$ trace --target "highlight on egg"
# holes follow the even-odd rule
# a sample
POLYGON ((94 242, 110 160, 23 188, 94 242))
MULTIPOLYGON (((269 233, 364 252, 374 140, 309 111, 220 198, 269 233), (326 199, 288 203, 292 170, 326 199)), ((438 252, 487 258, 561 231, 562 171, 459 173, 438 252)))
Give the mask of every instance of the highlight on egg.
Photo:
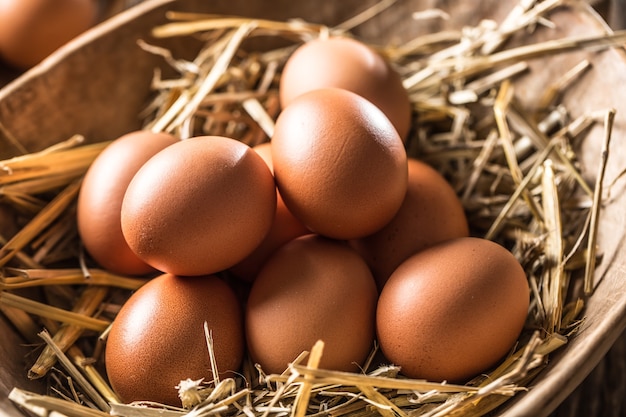
POLYGON ((524 270, 513 254, 502 246, 489 240, 475 237, 462 237, 437 244, 410 257, 395 270, 386 283, 378 300, 376 318, 377 336, 382 352, 388 360, 399 366, 402 374, 412 378, 463 383, 492 367, 512 349, 522 332, 529 308, 530 290, 524 270))
POLYGON ((178 275, 205 275, 225 270, 248 256, 262 241, 270 229, 276 210, 276 191, 273 177, 267 165, 259 155, 247 145, 234 139, 215 136, 200 136, 183 140, 162 150, 147 161, 136 174, 129 185, 123 199, 121 211, 122 232, 130 248, 143 260, 158 270, 178 275))
POLYGON ((391 220, 400 207, 406 193, 407 181, 407 160, 405 148, 396 130, 381 110, 364 98, 347 90, 335 88, 326 88, 308 92, 297 97, 281 113, 276 120, 271 149, 276 184, 287 208, 307 227, 314 232, 336 239, 350 239, 365 236, 374 232, 391 220))

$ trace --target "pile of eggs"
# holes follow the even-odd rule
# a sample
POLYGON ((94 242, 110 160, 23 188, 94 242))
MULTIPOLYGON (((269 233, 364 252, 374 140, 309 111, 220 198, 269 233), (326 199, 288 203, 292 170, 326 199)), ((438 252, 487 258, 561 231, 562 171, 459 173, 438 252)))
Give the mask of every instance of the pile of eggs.
POLYGON ((97 264, 115 273, 154 276, 124 303, 108 334, 105 360, 109 382, 123 401, 147 400, 180 406, 176 385, 184 379, 213 379, 203 324, 210 330, 215 361, 222 377, 238 372, 246 355, 267 373, 282 373, 296 357, 322 339, 326 346, 319 367, 358 373, 377 341, 386 360, 399 366, 405 377, 462 383, 493 366, 513 347, 525 323, 529 302, 529 289, 523 268, 509 251, 494 242, 470 236, 467 220, 454 190, 437 171, 417 159, 407 157, 404 142, 411 126, 411 104, 399 76, 380 54, 349 37, 308 41, 292 54, 282 72, 279 91, 282 108, 270 142, 251 147, 231 138, 202 136, 181 140, 166 133, 132 132, 112 142, 93 163, 84 179, 78 201, 77 222, 83 245, 97 264), (247 283, 245 295, 234 290, 229 279, 247 283))

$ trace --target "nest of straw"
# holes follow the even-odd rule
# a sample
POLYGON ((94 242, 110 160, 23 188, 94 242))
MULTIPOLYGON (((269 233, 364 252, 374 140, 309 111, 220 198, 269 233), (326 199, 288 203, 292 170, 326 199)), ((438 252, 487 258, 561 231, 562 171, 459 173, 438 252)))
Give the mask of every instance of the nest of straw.
MULTIPOLYGON (((592 277, 600 257, 595 240, 614 112, 608 108, 572 119, 558 97, 591 67, 585 60, 554 81, 533 109, 525 109, 517 99, 514 79, 528 70, 527 59, 588 47, 605 48, 626 42, 626 33, 550 41, 506 49, 507 39, 549 21, 550 11, 562 4, 561 0, 521 3, 501 25, 486 24, 460 32, 433 33, 398 46, 371 45, 384 54, 401 74, 413 105, 415 124, 407 143, 408 155, 427 161, 449 179, 464 205, 474 235, 498 241, 510 249, 523 265, 529 280, 532 298, 526 328, 513 352, 494 369, 464 385, 405 379, 394 365, 375 367, 368 363, 360 375, 317 369, 323 350, 322 341, 300 356, 281 375, 267 375, 252 363, 245 363, 241 378, 209 381, 181 381, 180 389, 184 410, 155 404, 121 404, 103 376, 101 354, 110 323, 128 295, 147 281, 88 267, 75 228, 75 205, 82 175, 108 142, 85 145, 82 137, 76 136, 42 151, 0 161, 0 187, 3 210, 20 220, 10 238, 0 236, 0 308, 25 338, 37 345, 29 378, 47 377, 50 395, 41 395, 14 388, 11 399, 39 416, 54 411, 69 416, 123 416, 294 415, 367 415, 377 412, 385 416, 485 415, 524 389, 547 363, 548 356, 573 337, 584 315, 584 299, 593 292, 592 277), (592 125, 600 123, 604 126, 603 152, 594 184, 588 185, 581 172, 575 151, 592 125), (36 288, 43 297, 30 297, 27 288, 36 288)), ((192 62, 175 57, 169 50, 141 41, 138 46, 161 57, 178 75, 166 79, 155 69, 152 85, 155 94, 142 115, 149 130, 170 132, 182 138, 200 134, 230 136, 252 145, 269 140, 278 111, 277 84, 283 63, 298 44, 319 37, 344 34, 393 4, 385 0, 338 26, 331 27, 300 21, 284 22, 209 15, 170 13, 171 23, 153 29, 155 37, 192 36, 206 43, 192 62), (247 50, 247 40, 260 36, 280 38, 282 46, 263 50, 247 50)), ((418 19, 445 18, 445 12, 433 10, 414 16, 418 19)), ((212 355, 209 333, 207 354, 212 355)))

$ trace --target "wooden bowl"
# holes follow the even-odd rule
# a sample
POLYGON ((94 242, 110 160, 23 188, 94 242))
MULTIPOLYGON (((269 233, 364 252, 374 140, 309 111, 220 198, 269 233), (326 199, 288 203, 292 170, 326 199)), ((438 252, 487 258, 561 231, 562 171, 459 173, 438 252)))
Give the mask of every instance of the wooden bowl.
MULTIPOLYGON (((97 26, 59 50, 47 59, 0 90, 0 160, 26 152, 36 151, 78 133, 93 142, 113 139, 142 125, 138 115, 147 101, 153 68, 163 65, 161 59, 143 51, 137 45, 138 38, 151 41, 150 30, 165 21, 165 11, 173 9, 268 18, 283 20, 296 17, 331 25, 336 24, 372 3, 354 0, 305 2, 278 0, 271 2, 244 0, 155 0, 142 3, 97 26)), ((574 390, 599 361, 626 327, 626 252, 622 246, 626 228, 624 181, 617 180, 613 186, 610 200, 603 205, 598 237, 603 258, 596 271, 593 295, 586 300, 585 319, 579 333, 551 357, 549 365, 532 381, 528 392, 519 394, 499 409, 497 416, 546 416, 574 390)), ((616 108, 617 112, 613 145, 606 175, 607 181, 615 179, 626 165, 626 155, 619 140, 626 132, 626 104, 623 93, 626 82, 626 61, 622 50, 612 49, 599 52, 581 51, 559 54, 530 61, 530 73, 519 80, 517 92, 525 104, 532 103, 551 81, 586 57, 594 64, 584 79, 566 92, 563 101, 574 116, 600 109, 616 108)), ((480 2, 421 0, 404 0, 354 31, 363 39, 379 44, 406 40, 419 34, 476 24, 485 17, 500 21, 517 1, 485 0, 480 2), (439 7, 449 12, 451 19, 416 22, 411 19, 411 11, 439 7)), ((22 415, 6 397, 13 387, 42 391, 42 387, 27 380, 24 357, 30 350, 18 336, 4 316, 0 316, 0 414, 15 416, 22 415)), ((537 40, 575 35, 604 33, 610 29, 588 6, 561 7, 551 15, 557 28, 540 30, 532 37, 537 40)), ((601 156, 602 126, 594 127, 583 144, 579 155, 586 177, 593 182, 601 156)), ((192 55, 195 51, 183 39, 170 39, 164 43, 177 54, 192 55)), ((4 214, 0 218, 0 233, 7 235, 16 228, 11 219, 4 214)))

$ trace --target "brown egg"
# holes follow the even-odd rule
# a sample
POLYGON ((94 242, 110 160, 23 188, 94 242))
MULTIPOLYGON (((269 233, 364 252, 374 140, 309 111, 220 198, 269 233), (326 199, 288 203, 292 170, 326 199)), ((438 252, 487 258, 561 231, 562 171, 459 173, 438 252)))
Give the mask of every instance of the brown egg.
POLYGON ((332 37, 324 39, 320 38, 304 43, 288 59, 281 74, 279 89, 280 102, 283 108, 289 105, 297 96, 315 89, 332 87, 345 89, 361 95, 376 105, 387 115, 403 140, 407 137, 411 123, 411 104, 407 93, 403 86, 401 77, 381 55, 365 44, 357 40, 343 37, 332 37))
POLYGON ((405 196, 407 183, 407 157, 402 141, 388 119, 376 106, 357 94, 334 88, 315 90, 301 95, 282 111, 276 122, 272 143, 272 156, 277 186, 286 205, 293 214, 314 232, 337 239, 349 239, 361 237, 372 233, 384 226, 397 212, 405 196))
POLYGON ((319 368, 358 372, 358 365, 362 365, 373 345, 374 337, 374 321, 377 292, 375 283, 365 262, 350 248, 345 244, 316 235, 307 235, 295 239, 281 247, 267 262, 252 285, 245 314, 245 325, 248 348, 252 359, 261 365, 264 372, 281 373, 301 352, 310 350, 319 339, 326 344, 319 368))
POLYGON ((96 0, 1 0, 0 5, 0 59, 19 69, 27 69, 35 65, 55 50, 89 28, 96 23, 98 6, 96 0))
MULTIPOLYGON (((239 278, 249 282, 253 281, 264 263, 271 254, 282 245, 297 237, 311 232, 297 219, 293 215, 286 207, 279 192, 277 192, 277 202, 275 215, 270 230, 259 246, 249 255, 243 260, 234 266, 230 268, 230 271, 239 278)), ((271 158, 271 144, 268 142, 252 147, 264 160, 273 173, 273 166, 271 158)))
POLYGON ((437 243, 454 238, 469 236, 469 229, 467 219, 463 207, 454 190, 441 174, 425 163, 409 157, 408 162, 408 182, 407 193, 400 209, 392 220, 385 227, 373 234, 363 238, 350 241, 351 245, 361 254, 369 265, 380 289, 382 287, 395 268, 410 256, 437 243))
POLYGON ((400 265, 388 280, 379 297, 376 322, 378 338, 382 352, 390 361, 401 367, 401 373, 409 377, 437 381, 463 382, 491 368, 510 351, 523 329, 529 305, 529 288, 524 271, 517 259, 505 248, 487 239, 466 237, 446 241, 415 254, 400 265))
POLYGON ((165 274, 151 280, 132 295, 122 307, 112 325, 106 342, 105 361, 107 374, 112 387, 124 402, 141 401, 150 401, 181 407, 176 386, 188 378, 195 380, 202 378, 208 381, 212 380, 210 357, 204 332, 205 321, 212 335, 216 365, 221 378, 232 377, 241 365, 245 347, 241 307, 232 289, 223 281, 215 276, 181 277, 165 274))
POLYGON ((149 131, 135 131, 118 138, 105 148, 93 162, 87 172, 82 183, 78 198, 77 209, 77 224, 82 243, 87 251, 99 265, 115 273, 137 275, 153 272, 154 268, 142 261, 129 247, 122 233, 120 220, 122 201, 128 185, 136 173, 146 161, 159 151, 179 141, 177 137, 164 133, 153 133, 149 131))
POLYGON ((162 271, 179 275, 203 275, 217 272, 229 268, 249 255, 261 242, 269 230, 276 210, 276 194, 273 176, 262 158, 247 145, 233 139, 215 136, 202 136, 181 141, 156 154, 139 170, 129 185, 122 203, 121 220, 123 234, 132 250, 147 263, 162 271))

